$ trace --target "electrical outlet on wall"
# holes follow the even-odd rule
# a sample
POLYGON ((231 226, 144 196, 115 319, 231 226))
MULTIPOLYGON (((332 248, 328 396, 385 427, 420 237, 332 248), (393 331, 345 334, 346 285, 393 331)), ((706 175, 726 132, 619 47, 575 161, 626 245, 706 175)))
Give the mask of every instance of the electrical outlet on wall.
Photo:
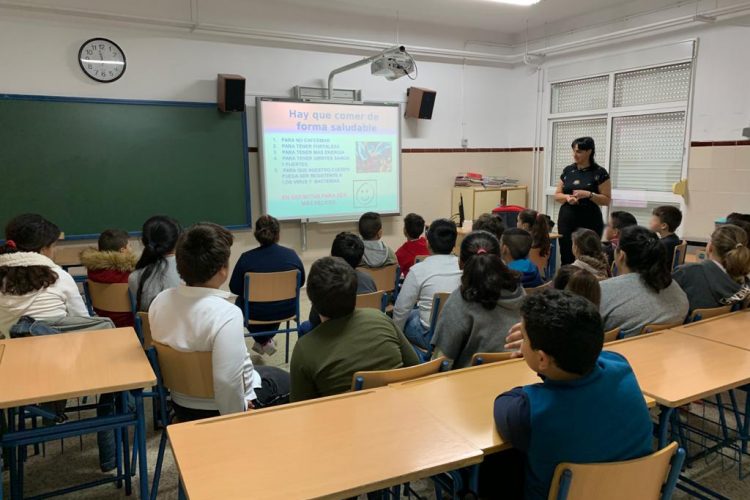
POLYGON ((464 148, 468 148, 468 146, 469 142, 467 138, 463 138, 461 141, 461 147, 464 148))

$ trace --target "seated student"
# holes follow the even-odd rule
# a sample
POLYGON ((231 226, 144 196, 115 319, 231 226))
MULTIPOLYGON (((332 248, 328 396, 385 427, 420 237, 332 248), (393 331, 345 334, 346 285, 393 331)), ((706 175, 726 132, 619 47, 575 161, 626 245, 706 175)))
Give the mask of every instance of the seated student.
POLYGON ((524 288, 531 288, 539 286, 544 283, 537 267, 529 258, 532 242, 532 236, 526 231, 519 228, 510 228, 504 232, 501 242, 501 246, 502 258, 510 269, 521 273, 521 283, 524 288))
POLYGON ((638 225, 637 221, 631 213, 623 211, 614 211, 610 213, 608 223, 604 232, 605 241, 601 246, 607 258, 610 267, 614 261, 614 253, 619 243, 620 233, 624 228, 638 225))
POLYGON ((385 244, 382 240, 382 223, 380 215, 375 212, 366 212, 359 218, 358 229, 364 243, 365 250, 362 262, 363 267, 378 268, 397 263, 396 256, 392 249, 385 244))
POLYGON ((492 234, 500 241, 506 228, 505 224, 501 217, 491 214, 486 213, 481 215, 472 223, 472 231, 486 231, 492 234))
POLYGON ((445 292, 450 293, 460 286, 462 273, 456 256, 451 255, 457 238, 457 230, 454 223, 446 219, 437 219, 428 227, 427 238, 431 255, 421 262, 413 266, 402 286, 393 309, 393 322, 402 330, 409 341, 423 349, 428 349, 428 340, 426 336, 428 332, 434 294, 445 292))
MULTIPOLYGON (((542 377, 542 382, 516 388, 497 397, 494 406, 494 418, 499 434, 525 455, 526 468, 524 490, 526 500, 547 500, 556 466, 562 462, 583 463, 622 461, 638 458, 653 453, 652 423, 643 395, 628 361, 620 353, 602 352, 603 340, 602 319, 594 306, 588 300, 563 291, 549 290, 526 298, 521 309, 523 342, 520 349, 527 364, 542 377)), ((495 474, 502 475, 504 470, 497 470, 495 474)))
POLYGON ((599 235, 590 229, 581 228, 575 231, 572 236, 572 248, 573 254, 576 258, 572 265, 586 270, 595 275, 597 279, 602 280, 607 279, 610 275, 610 266, 602 249, 602 244, 599 235))
MULTIPOLYGON (((128 248, 128 233, 118 229, 107 229, 100 234, 98 241, 98 248, 88 248, 81 252, 80 256, 81 262, 87 270, 87 276, 89 280, 99 283, 118 283, 127 284, 129 275, 134 269, 138 259, 128 248)), ((134 316, 129 312, 116 312, 94 309, 97 315, 110 318, 117 327, 134 327, 134 316)))
POLYGON ((0 337, 23 336, 46 333, 108 328, 114 327, 110 319, 97 317, 91 318, 73 277, 52 261, 55 245, 61 233, 56 225, 37 214, 23 214, 12 219, 5 228, 5 242, 0 248, 0 337))
POLYGON ((732 224, 718 226, 712 234, 706 249, 706 259, 698 263, 686 264, 678 267, 673 274, 673 278, 687 294, 691 310, 724 306, 744 301, 750 294, 750 284, 746 276, 750 273, 750 250, 747 246, 748 237, 744 230, 732 224))
POLYGON ((320 315, 322 324, 296 342, 291 361, 291 401, 300 401, 347 392, 351 387, 353 374, 358 371, 386 370, 416 365, 418 359, 413 349, 401 332, 385 314, 375 309, 355 309, 357 282, 356 273, 348 263, 337 257, 324 257, 315 262, 311 268, 307 288, 308 297, 320 315))
POLYGON ((525 230, 531 234, 532 238, 532 249, 537 249, 541 258, 550 255, 551 245, 548 222, 548 217, 544 214, 531 209, 525 209, 518 214, 518 227, 525 230))
POLYGON ((404 227, 403 231, 407 241, 398 248, 395 253, 399 266, 404 277, 407 275, 417 256, 429 255, 429 251, 425 237, 423 235, 425 227, 425 220, 420 216, 413 213, 408 213, 404 219, 404 227))
POLYGON ((452 293, 444 305, 431 343, 436 347, 434 357, 445 356, 453 362, 453 368, 462 368, 470 366, 472 356, 479 352, 503 352, 508 330, 520 320, 520 308, 524 293, 517 273, 508 269, 501 259, 499 241, 486 231, 474 231, 465 237, 461 244, 460 267, 463 271, 460 288, 452 293))
POLYGON ((644 227, 630 226, 621 231, 619 245, 615 254, 615 259, 619 272, 618 276, 601 282, 602 299, 600 310, 605 323, 605 330, 609 331, 616 328, 621 328, 622 336, 626 337, 638 334, 643 327, 649 324, 664 324, 683 323, 688 313, 688 298, 677 282, 672 279, 670 269, 665 256, 666 252, 657 235, 644 227))
POLYGON ((143 224, 142 233, 143 252, 128 279, 129 289, 135 300, 137 311, 148 311, 152 301, 163 290, 179 286, 180 282, 174 254, 177 241, 181 231, 181 227, 177 221, 167 216, 158 215, 150 218, 143 224))
POLYGON ((565 290, 577 295, 584 297, 594 304, 598 309, 601 303, 601 289, 598 278, 594 274, 583 268, 572 265, 564 265, 559 268, 553 280, 553 288, 559 290, 565 290))
POLYGON ((742 221, 750 224, 750 214, 739 213, 737 212, 733 212, 728 214, 726 218, 726 223, 731 224, 738 225, 736 224, 738 221, 742 221))
POLYGON ((214 398, 197 398, 171 391, 172 404, 179 421, 185 421, 245 411, 249 408, 258 408, 288 402, 289 375, 279 368, 267 366, 253 367, 244 339, 244 320, 241 312, 227 300, 230 294, 219 289, 228 277, 229 260, 233 235, 223 227, 210 223, 198 223, 181 235, 176 250, 176 260, 178 271, 186 285, 166 290, 155 298, 148 312, 153 340, 184 352, 210 352, 212 357, 214 398))
MULTIPOLYGON (((332 244, 331 251, 331 256, 343 258, 355 271, 357 279, 357 295, 362 294, 372 293, 377 291, 377 287, 374 281, 370 275, 356 268, 361 261, 364 250, 364 246, 362 240, 355 234, 348 232, 341 232, 335 238, 332 244)), ((303 335, 319 325, 321 321, 320 317, 314 305, 312 305, 310 310, 308 323, 300 328, 299 336, 303 335)))
MULTIPOLYGON (((236 304, 243 311, 246 300, 244 293, 245 274, 249 272, 258 273, 268 273, 295 270, 299 270, 301 274, 301 286, 305 281, 305 273, 304 266, 299 257, 293 249, 279 245, 280 235, 280 226, 277 219, 269 215, 263 215, 255 221, 254 237, 261 246, 245 252, 241 255, 234 268, 229 284, 231 292, 237 295, 236 304)), ((250 303, 250 314, 252 320, 269 321, 294 316, 297 310, 294 299, 281 301, 257 303, 250 303)), ((271 355, 277 351, 274 339, 274 334, 254 336, 253 352, 271 355)), ((277 330, 281 323, 246 325, 248 331, 252 333, 277 330)))
POLYGON ((682 213, 677 207, 667 205, 657 207, 653 210, 649 228, 660 236, 660 242, 665 246, 666 252, 666 257, 671 269, 675 248, 681 243, 681 239, 674 233, 682 221, 682 213))

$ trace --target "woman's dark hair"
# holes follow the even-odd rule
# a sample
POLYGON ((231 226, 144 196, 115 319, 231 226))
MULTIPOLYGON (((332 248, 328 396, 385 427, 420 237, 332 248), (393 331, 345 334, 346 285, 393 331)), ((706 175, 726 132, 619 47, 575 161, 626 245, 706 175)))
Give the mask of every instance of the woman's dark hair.
POLYGON ((499 217, 495 215, 487 213, 484 213, 477 218, 473 223, 472 228, 476 231, 487 231, 494 235, 499 240, 501 239, 506 227, 504 221, 499 217))
POLYGON ((529 225, 529 231, 532 237, 532 248, 539 249, 540 256, 544 257, 549 254, 551 246, 549 231, 548 220, 546 215, 531 209, 525 209, 518 214, 518 221, 529 225))
POLYGON ((176 263, 179 274, 188 286, 194 286, 206 283, 211 279, 224 267, 228 267, 233 235, 225 228, 216 224, 203 222, 193 225, 179 237, 176 248, 176 263))
MULTIPOLYGON (((61 232, 57 226, 40 215, 36 214, 22 214, 9 221, 5 228, 5 235, 6 241, 0 248, 0 254, 12 254, 18 252, 33 252, 37 253, 42 249, 50 246, 58 240, 61 232)), ((47 287, 57 282, 58 276, 51 268, 45 266, 26 266, 14 267, 2 266, 0 270, 0 292, 10 295, 24 295, 47 287)))
POLYGON ((646 285, 657 293, 671 285, 672 279, 664 245, 660 243, 659 238, 655 233, 641 226, 629 226, 621 230, 620 244, 617 250, 625 253, 627 267, 632 271, 638 273, 646 285))
POLYGON ((261 246, 266 246, 278 242, 280 234, 280 225, 278 220, 274 217, 270 215, 262 215, 255 221, 254 235, 256 239, 261 246))
POLYGON ((143 224, 141 240, 143 244, 143 251, 136 265, 136 270, 143 269, 139 277, 136 295, 136 309, 140 312, 142 303, 141 299, 144 285, 150 278, 166 266, 166 256, 174 251, 181 232, 181 226, 177 221, 167 216, 159 215, 150 218, 143 224))
POLYGON ((486 231, 474 231, 465 237, 461 244, 460 258, 463 265, 460 292, 464 300, 481 304, 484 309, 491 310, 495 308, 503 290, 514 291, 518 288, 520 281, 519 274, 509 269, 503 262, 500 255, 500 244, 495 236, 486 231))
POLYGON ((565 290, 588 299, 591 302, 598 308, 601 302, 601 288, 598 279, 591 272, 573 265, 563 265, 558 269, 553 282, 553 287, 558 290, 565 290))
POLYGON ((576 139, 572 142, 571 147, 573 150, 577 146, 579 150, 587 151, 591 151, 590 159, 589 160, 591 165, 597 165, 595 159, 595 140, 591 137, 581 137, 576 139))

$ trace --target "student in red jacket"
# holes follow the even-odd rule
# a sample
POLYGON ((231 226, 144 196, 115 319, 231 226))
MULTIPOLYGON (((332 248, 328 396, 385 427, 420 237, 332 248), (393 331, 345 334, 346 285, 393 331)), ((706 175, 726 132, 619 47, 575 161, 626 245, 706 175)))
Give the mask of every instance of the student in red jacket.
MULTIPOLYGON (((88 248, 80 254, 81 262, 87 269, 87 276, 89 280, 100 283, 128 283, 128 277, 135 267, 137 258, 128 248, 128 233, 118 229, 109 229, 102 232, 98 240, 98 249, 88 248)), ((100 310, 95 308, 95 313, 99 316, 108 317, 113 321, 116 327, 123 327, 134 326, 134 319, 132 314, 128 312, 113 312, 100 310)))
POLYGON ((407 275, 417 256, 425 256, 430 255, 426 240, 424 236, 425 222, 421 216, 410 212, 404 219, 404 235, 408 240, 395 252, 399 265, 404 277, 407 275))

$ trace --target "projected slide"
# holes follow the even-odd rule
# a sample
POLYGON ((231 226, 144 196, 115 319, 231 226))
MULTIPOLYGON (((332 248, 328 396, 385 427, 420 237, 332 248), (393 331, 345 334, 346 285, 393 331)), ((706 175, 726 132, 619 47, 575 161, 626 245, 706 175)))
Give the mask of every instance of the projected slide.
POLYGON ((306 103, 260 99, 258 103, 259 125, 262 160, 261 168, 263 187, 264 211, 280 219, 321 219, 354 218, 367 211, 376 211, 383 214, 398 213, 400 209, 400 115, 398 106, 306 103))

